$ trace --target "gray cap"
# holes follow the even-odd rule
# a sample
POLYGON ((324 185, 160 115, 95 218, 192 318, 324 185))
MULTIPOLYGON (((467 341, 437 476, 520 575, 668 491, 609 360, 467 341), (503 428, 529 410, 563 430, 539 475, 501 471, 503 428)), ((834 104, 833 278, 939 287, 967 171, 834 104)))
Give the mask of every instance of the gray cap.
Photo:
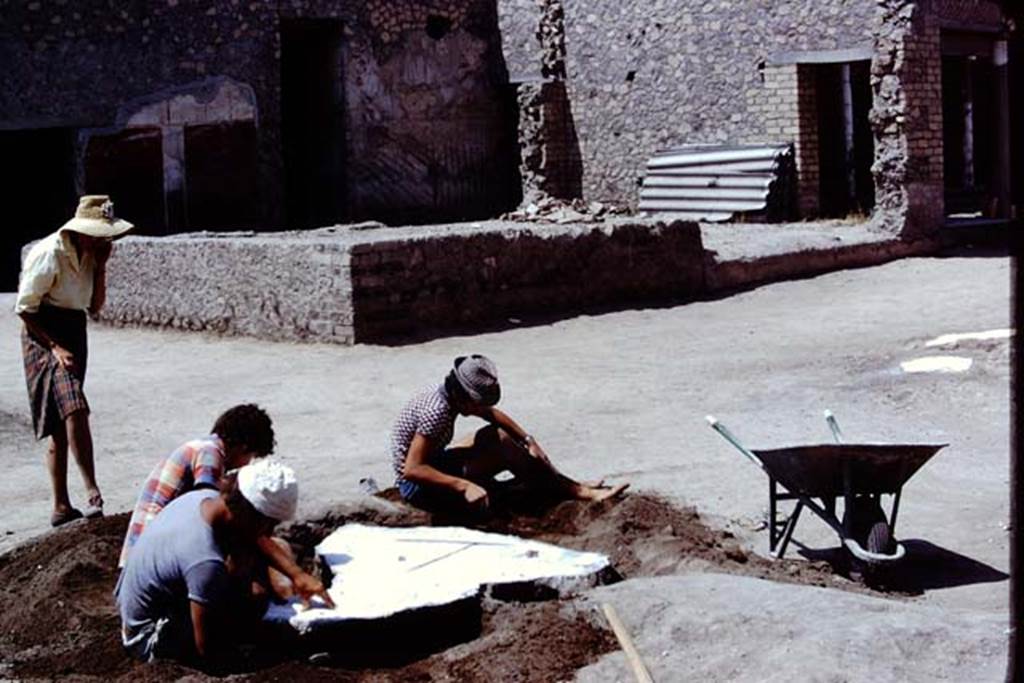
POLYGON ((459 384, 474 401, 488 406, 496 404, 500 398, 500 388, 495 364, 485 356, 475 354, 467 357, 463 356, 455 359, 453 372, 459 384))

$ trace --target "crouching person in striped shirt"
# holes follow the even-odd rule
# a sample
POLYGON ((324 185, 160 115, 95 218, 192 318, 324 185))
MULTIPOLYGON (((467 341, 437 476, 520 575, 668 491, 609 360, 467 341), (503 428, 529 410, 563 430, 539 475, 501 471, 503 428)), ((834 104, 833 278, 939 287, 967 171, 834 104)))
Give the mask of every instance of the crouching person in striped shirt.
MULTIPOLYGON (((186 442, 155 465, 143 486, 129 523, 118 566, 124 571, 136 545, 150 526, 174 500, 189 492, 206 489, 216 491, 220 489, 225 473, 245 466, 273 452, 275 441, 271 419, 263 409, 253 404, 242 404, 230 408, 218 417, 209 435, 186 442)), ((295 562, 283 541, 264 535, 256 539, 256 544, 271 567, 278 598, 287 599, 295 595, 307 602, 315 595, 330 603, 330 598, 320 581, 302 570, 295 562)))
POLYGON ((172 500, 148 526, 132 549, 115 592, 122 625, 123 646, 140 660, 173 659, 214 672, 230 667, 238 644, 258 638, 259 625, 271 591, 266 564, 259 562, 262 554, 256 545, 259 538, 268 538, 277 523, 293 518, 298 502, 298 484, 291 468, 271 460, 260 460, 226 476, 222 491, 207 489, 188 492, 172 500))

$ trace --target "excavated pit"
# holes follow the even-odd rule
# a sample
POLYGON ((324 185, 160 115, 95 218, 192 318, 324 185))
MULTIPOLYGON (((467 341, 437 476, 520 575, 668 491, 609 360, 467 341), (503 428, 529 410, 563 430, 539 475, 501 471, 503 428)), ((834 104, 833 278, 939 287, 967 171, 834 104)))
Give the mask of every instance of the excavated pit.
MULTIPOLYGON (((563 680, 618 645, 600 615, 572 599, 555 599, 541 591, 512 591, 454 605, 432 616, 426 632, 415 614, 401 614, 389 621, 332 634, 329 640, 278 633, 237 662, 234 670, 242 680, 464 680, 563 680)), ((128 658, 120 646, 119 621, 111 594, 117 576, 116 563, 127 520, 125 513, 100 520, 76 522, 31 540, 0 557, 0 598, 6 607, 0 614, 0 678, 45 678, 72 676, 80 680, 165 680, 199 672, 174 664, 141 665, 128 658)), ((855 590, 869 590, 837 576, 827 564, 802 561, 771 561, 748 552, 729 532, 710 528, 693 508, 678 508, 653 495, 633 494, 604 504, 561 502, 545 510, 506 510, 489 518, 467 522, 467 526, 607 555, 614 570, 604 581, 699 571, 736 573, 773 580, 855 590)), ((280 529, 306 567, 315 570, 313 547, 332 531, 349 522, 390 526, 451 525, 454 519, 431 516, 395 502, 390 490, 361 504, 336 506, 315 519, 301 520, 280 529)))

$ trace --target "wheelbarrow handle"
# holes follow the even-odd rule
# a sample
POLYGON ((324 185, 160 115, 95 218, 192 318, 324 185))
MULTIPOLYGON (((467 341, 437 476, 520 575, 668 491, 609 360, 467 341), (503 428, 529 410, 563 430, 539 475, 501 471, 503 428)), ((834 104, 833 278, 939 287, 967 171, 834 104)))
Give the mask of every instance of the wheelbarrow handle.
POLYGON ((832 433, 834 439, 837 444, 841 444, 843 441, 841 430, 835 417, 831 410, 827 409, 824 412, 824 417, 832 433))
POLYGON ((735 435, 722 424, 713 415, 707 415, 705 419, 714 430, 716 431, 756 465, 766 472, 768 471, 759 457, 743 445, 735 435))

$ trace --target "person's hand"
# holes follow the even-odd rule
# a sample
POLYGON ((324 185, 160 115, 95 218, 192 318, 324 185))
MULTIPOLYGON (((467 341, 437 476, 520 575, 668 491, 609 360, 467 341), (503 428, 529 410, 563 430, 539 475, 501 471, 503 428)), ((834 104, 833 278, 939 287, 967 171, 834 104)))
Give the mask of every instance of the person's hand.
POLYGON ((105 239, 95 241, 93 248, 93 256, 97 266, 103 267, 106 263, 112 251, 113 241, 106 239, 105 239))
POLYGON ((487 491, 482 487, 472 482, 468 482, 466 487, 463 492, 464 498, 469 505, 476 508, 486 509, 489 503, 487 491))
POLYGON ((307 573, 303 572, 292 579, 294 590, 302 602, 304 606, 308 608, 313 597, 319 597, 325 602, 327 607, 334 608, 335 604, 320 580, 307 573))
POLYGON ((77 362, 74 355, 68 350, 61 346, 55 344, 52 348, 51 352, 56 359, 59 365, 70 372, 75 372, 77 366, 77 362))

